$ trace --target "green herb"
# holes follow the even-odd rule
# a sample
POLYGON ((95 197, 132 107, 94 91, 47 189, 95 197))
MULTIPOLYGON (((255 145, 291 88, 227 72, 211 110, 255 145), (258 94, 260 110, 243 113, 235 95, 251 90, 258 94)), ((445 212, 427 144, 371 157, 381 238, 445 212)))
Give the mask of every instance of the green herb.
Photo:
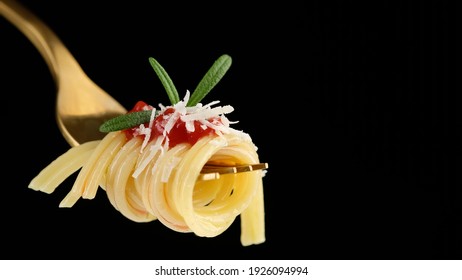
POLYGON ((231 57, 227 55, 223 55, 217 59, 209 70, 202 79, 192 94, 186 106, 194 106, 202 100, 221 79, 225 74, 230 67, 232 62, 231 57))
MULTIPOLYGON (((216 85, 222 78, 231 66, 232 61, 230 56, 225 54, 219 57, 201 80, 192 94, 186 106, 188 107, 192 107, 198 104, 216 85)), ((108 132, 122 130, 132 128, 148 122, 150 121, 152 110, 143 110, 145 111, 132 112, 110 119, 101 125, 99 130, 102 132, 108 132)), ((176 88, 171 79, 165 70, 154 58, 150 57, 149 61, 152 67, 161 81, 166 91, 172 105, 174 105, 180 101, 176 88)))
POLYGON ((161 81, 166 91, 172 105, 173 105, 179 102, 179 96, 175 86, 172 81, 171 79, 165 70, 154 58, 150 57, 149 60, 150 63, 156 73, 161 81))
POLYGON ((132 112, 110 119, 102 124, 99 129, 102 132, 108 132, 122 130, 135 127, 139 125, 150 121, 152 110, 144 110, 142 111, 132 112))

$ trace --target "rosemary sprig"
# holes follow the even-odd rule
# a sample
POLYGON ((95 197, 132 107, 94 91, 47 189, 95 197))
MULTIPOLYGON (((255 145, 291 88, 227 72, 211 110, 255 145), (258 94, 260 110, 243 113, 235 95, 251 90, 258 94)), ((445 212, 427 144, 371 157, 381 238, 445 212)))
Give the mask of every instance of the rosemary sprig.
POLYGON ((190 107, 194 106, 202 100, 215 86, 222 78, 231 66, 232 60, 230 56, 225 54, 221 56, 217 59, 209 70, 202 79, 192 94, 187 104, 190 107))
MULTIPOLYGON (((204 76, 195 89, 186 105, 188 107, 192 107, 198 104, 216 85, 222 78, 231 66, 232 61, 229 55, 224 54, 217 59, 212 66, 204 76)), ((143 110, 145 111, 132 112, 113 118, 107 121, 100 126, 99 130, 106 133, 108 132, 129 129, 150 121, 152 110, 143 110)), ((178 93, 173 82, 163 67, 154 58, 150 57, 149 61, 152 67, 161 81, 166 91, 172 105, 174 105, 180 101, 178 93)))
POLYGON ((132 112, 122 115, 113 118, 108 120, 101 125, 99 129, 102 132, 109 133, 107 132, 122 130, 135 127, 141 124, 149 122, 152 114, 152 110, 144 110, 142 111, 132 112))
POLYGON ((166 91, 172 105, 173 105, 179 102, 179 96, 175 86, 172 81, 171 79, 165 70, 154 58, 150 57, 149 61, 152 67, 161 81, 166 91))

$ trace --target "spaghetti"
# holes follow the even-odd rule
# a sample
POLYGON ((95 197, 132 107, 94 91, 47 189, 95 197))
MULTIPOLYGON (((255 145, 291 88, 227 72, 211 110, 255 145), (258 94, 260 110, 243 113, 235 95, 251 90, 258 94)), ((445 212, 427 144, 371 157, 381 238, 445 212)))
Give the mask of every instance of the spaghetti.
POLYGON ((192 232, 201 237, 214 237, 224 232, 240 215, 241 225, 241 244, 245 246, 263 243, 265 239, 264 206, 262 177, 266 174, 264 170, 223 175, 214 180, 198 180, 202 168, 208 163, 231 165, 259 163, 257 148, 247 133, 231 128, 231 123, 225 115, 235 110, 230 106, 217 106, 218 100, 205 105, 198 103, 191 107, 189 90, 183 99, 170 106, 159 105, 159 111, 141 100, 127 113, 147 113, 148 119, 128 128, 108 132, 104 139, 87 142, 71 148, 48 165, 30 182, 29 188, 51 194, 66 178, 78 171, 76 179, 71 189, 61 202, 59 207, 72 207, 80 198, 93 200, 99 188, 105 190, 108 199, 114 208, 127 218, 136 222, 149 222, 157 220, 174 231, 187 233, 192 232))

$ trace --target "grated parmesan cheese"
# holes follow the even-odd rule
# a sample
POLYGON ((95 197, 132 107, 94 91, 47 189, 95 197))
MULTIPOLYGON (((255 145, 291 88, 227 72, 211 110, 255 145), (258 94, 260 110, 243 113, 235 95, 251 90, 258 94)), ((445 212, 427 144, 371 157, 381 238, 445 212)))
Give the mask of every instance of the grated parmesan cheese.
MULTIPOLYGON (((243 132, 230 127, 231 124, 239 123, 237 121, 231 122, 225 115, 234 111, 233 107, 229 105, 212 107, 218 104, 221 101, 213 101, 204 105, 201 103, 191 107, 186 106, 190 97, 190 93, 187 89, 184 99, 171 106, 165 106, 159 103, 159 111, 149 106, 149 110, 152 110, 148 127, 142 124, 134 131, 134 136, 143 135, 144 139, 139 153, 143 153, 149 143, 153 129, 154 122, 156 115, 162 115, 161 125, 163 129, 162 135, 156 139, 154 144, 152 144, 145 159, 137 166, 133 174, 135 178, 146 168, 151 160, 157 155, 160 157, 168 150, 170 140, 168 136, 178 120, 184 121, 187 132, 195 132, 195 122, 199 122, 201 129, 205 130, 209 128, 213 129, 218 136, 222 136, 226 134, 232 133, 247 141, 251 141, 249 134, 243 132), (168 108, 174 108, 173 113, 164 115, 163 114, 168 108)), ((162 180, 168 180, 173 169, 176 165, 173 161, 162 175, 162 180)), ((218 137, 214 143, 220 145, 227 145, 223 141, 223 137, 218 137)), ((153 171, 157 166, 158 159, 153 167, 153 171)))

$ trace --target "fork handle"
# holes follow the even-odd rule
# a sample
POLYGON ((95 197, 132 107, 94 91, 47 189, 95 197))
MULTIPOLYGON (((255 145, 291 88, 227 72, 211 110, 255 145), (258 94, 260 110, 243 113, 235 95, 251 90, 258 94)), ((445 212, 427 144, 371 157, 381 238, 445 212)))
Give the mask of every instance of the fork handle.
POLYGON ((59 68, 68 67, 76 67, 81 68, 68 50, 56 35, 47 25, 20 3, 14 0, 0 0, 0 14, 4 16, 7 20, 19 29, 33 44, 38 50, 47 64, 56 83, 59 80, 58 73, 60 73, 59 68))

